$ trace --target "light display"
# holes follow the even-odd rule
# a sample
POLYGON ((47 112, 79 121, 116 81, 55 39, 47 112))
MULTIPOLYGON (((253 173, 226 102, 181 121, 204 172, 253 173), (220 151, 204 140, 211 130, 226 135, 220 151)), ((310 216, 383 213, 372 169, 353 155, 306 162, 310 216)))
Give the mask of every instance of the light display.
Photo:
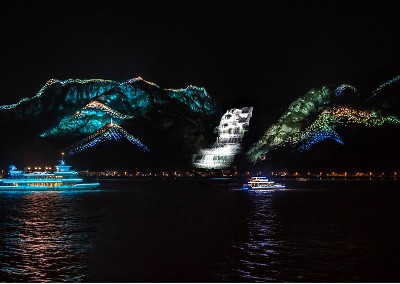
POLYGON ((193 165, 198 168, 213 169, 221 169, 228 168, 233 162, 235 157, 241 149, 241 144, 243 136, 248 129, 250 119, 252 116, 253 107, 245 107, 237 110, 236 108, 228 110, 222 117, 219 125, 215 129, 216 134, 218 134, 217 141, 209 148, 201 149, 199 153, 193 156, 193 165))
POLYGON ((298 149, 301 153, 308 150, 317 143, 321 142, 328 139, 331 139, 342 145, 344 144, 343 140, 340 137, 337 132, 332 129, 321 129, 321 130, 314 132, 312 132, 308 133, 308 137, 304 141, 299 147, 298 149))
POLYGON ((352 91, 353 92, 357 95, 359 95, 359 93, 357 89, 353 86, 348 84, 343 84, 336 88, 336 91, 335 89, 334 93, 336 97, 340 97, 342 95, 343 91, 347 90, 347 89, 352 91))
POLYGON ((378 93, 380 92, 387 87, 395 83, 400 82, 400 75, 397 76, 387 81, 381 85, 375 90, 374 89, 373 96, 374 96, 378 93))
POLYGON ((90 134, 94 132, 110 122, 110 119, 113 119, 115 124, 120 124, 126 119, 132 119, 134 116, 125 115, 120 113, 101 103, 96 101, 92 101, 81 109, 72 115, 64 117, 57 126, 48 131, 45 132, 40 135, 42 137, 53 136, 57 136, 61 135, 64 136, 68 135, 72 135, 76 136, 82 134, 90 134))
POLYGON ((343 145, 344 143, 338 134, 334 129, 337 125, 362 124, 368 127, 373 127, 380 126, 384 124, 391 124, 400 125, 400 119, 394 116, 382 116, 379 112, 372 110, 360 110, 353 108, 341 106, 324 109, 316 120, 303 130, 293 133, 284 140, 270 148, 271 150, 280 147, 287 146, 298 147, 298 151, 306 151, 308 150, 317 143, 327 139, 331 139, 343 145))
POLYGON ((95 101, 93 101, 84 106, 81 111, 76 113, 77 116, 92 115, 90 114, 96 113, 97 115, 97 111, 101 111, 102 113, 106 114, 115 119, 119 119, 121 120, 128 119, 132 119, 133 117, 134 116, 125 115, 118 112, 105 105, 102 103, 95 101))
MULTIPOLYGON (((144 79, 139 76, 140 77, 133 78, 128 80, 127 83, 135 83, 139 81, 142 81, 150 85, 154 86, 158 88, 160 88, 159 86, 152 82, 144 80, 144 79)), ((122 84, 124 84, 123 82, 122 84)))
POLYGON ((87 150, 98 145, 107 141, 119 141, 124 138, 131 143, 138 147, 145 152, 151 151, 139 140, 130 134, 117 124, 109 123, 97 131, 93 134, 79 142, 69 147, 67 150, 70 155, 74 155, 87 150))
MULTIPOLYGON (((121 93, 125 95, 129 104, 134 109, 146 109, 149 105, 149 98, 151 97, 159 103, 167 103, 161 96, 153 96, 151 92, 164 92, 170 98, 186 105, 194 112, 206 115, 214 113, 217 109, 217 104, 208 94, 205 88, 191 85, 184 89, 162 89, 154 83, 145 80, 139 77, 122 82, 100 79, 72 79, 62 80, 52 79, 48 80, 44 86, 40 89, 36 95, 30 98, 23 98, 18 103, 0 106, 0 110, 8 110, 16 108, 28 102, 39 98, 50 88, 56 85, 64 88, 66 93, 65 102, 74 103, 81 99, 97 99, 115 94, 121 93), (148 90, 134 83, 143 82, 147 85, 152 87, 154 90, 148 90)), ((105 104, 109 103, 106 100, 105 104)))
POLYGON ((0 110, 7 110, 12 109, 17 107, 23 103, 28 101, 31 99, 27 98, 25 98, 21 99, 18 103, 13 104, 5 105, 0 106, 0 110))
MULTIPOLYGON (((0 106, 0 110, 7 110, 15 108, 21 105, 22 104, 35 99, 40 98, 47 89, 53 85, 58 84, 62 86, 73 83, 84 84, 92 83, 97 84, 101 83, 103 85, 110 85, 109 89, 113 87, 113 86, 116 82, 110 80, 96 79, 80 80, 82 79, 68 79, 63 81, 61 80, 53 79, 49 79, 45 84, 38 92, 37 94, 30 98, 25 98, 21 99, 18 103, 0 106)), ((95 93, 98 93, 98 90, 97 92, 93 92, 93 98, 95 93)))
MULTIPOLYGON (((384 124, 391 124, 400 125, 400 119, 395 116, 382 116, 380 112, 366 109, 364 110, 343 106, 327 107, 332 99, 328 88, 323 87, 319 90, 313 90, 304 96, 293 102, 279 120, 269 128, 261 139, 250 148, 247 154, 251 161, 256 161, 272 150, 285 146, 290 146, 296 148, 300 151, 304 151, 308 150, 317 143, 327 139, 332 139, 341 144, 345 144, 334 129, 338 125, 361 124, 370 127, 380 126, 384 124), (311 118, 315 115, 315 119, 311 118)), ((340 97, 345 90, 349 90, 358 95, 358 90, 354 87, 348 84, 344 84, 337 87, 333 93, 333 97, 340 97)), ((383 88, 400 80, 400 75, 382 85, 378 90, 383 88)))
POLYGON ((214 101, 210 98, 205 88, 191 85, 184 89, 166 89, 170 97, 171 97, 187 105, 194 112, 203 113, 207 114, 208 113, 214 113, 216 110, 216 105, 214 101))
MULTIPOLYGON (((53 118, 59 123, 39 135, 43 137, 58 137, 88 135, 92 134, 107 124, 112 118, 115 124, 119 125, 126 119, 146 119, 150 110, 167 104, 174 107, 167 108, 167 112, 173 109, 182 109, 182 115, 192 112, 207 116, 215 112, 218 108, 217 102, 210 97, 204 88, 191 85, 184 89, 162 89, 156 84, 138 77, 122 82, 118 82, 110 80, 96 79, 83 80, 79 79, 69 79, 65 80, 51 79, 31 98, 23 98, 18 103, 0 106, 0 111, 15 109, 14 115, 20 119, 42 119, 41 114, 45 115, 57 113, 57 117, 53 118)), ((196 117, 201 119, 201 115, 196 117)))
POLYGON ((251 161, 256 161, 270 151, 281 145, 292 135, 301 131, 309 118, 312 114, 320 110, 330 102, 330 91, 328 87, 324 86, 318 89, 312 89, 303 96, 291 103, 283 115, 278 120, 276 123, 269 127, 261 139, 250 148, 246 153, 251 161))
POLYGON ((400 125, 400 120, 396 117, 392 116, 384 117, 377 112, 372 110, 359 110, 347 107, 334 107, 329 109, 324 110, 316 120, 308 127, 303 131, 298 132, 289 138, 284 142, 293 145, 301 144, 299 148, 300 151, 305 151, 310 149, 314 144, 327 139, 332 139, 341 144, 345 144, 334 130, 335 126, 338 125, 361 124, 370 127, 380 126, 386 123, 400 125))

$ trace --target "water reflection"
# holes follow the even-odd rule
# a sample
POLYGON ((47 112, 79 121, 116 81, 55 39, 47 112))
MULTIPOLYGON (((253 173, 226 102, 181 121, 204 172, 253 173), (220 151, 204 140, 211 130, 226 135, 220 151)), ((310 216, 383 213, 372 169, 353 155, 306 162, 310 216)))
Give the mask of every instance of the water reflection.
POLYGON ((0 197, 0 203, 7 203, 7 206, 3 206, 3 213, 0 221, 1 227, 0 238, 0 279, 7 282, 16 282, 20 281, 27 282, 35 281, 42 282, 54 282, 68 281, 77 282, 82 281, 85 274, 85 260, 89 248, 87 239, 93 227, 85 227, 85 223, 80 220, 82 216, 75 204, 79 200, 79 196, 65 194, 57 192, 33 192, 31 193, 23 193, 5 194, 0 197))
POLYGON ((276 273, 278 273, 278 267, 274 268, 274 260, 278 253, 278 249, 281 245, 281 241, 275 237, 279 230, 279 226, 276 208, 274 202, 274 192, 249 192, 249 199, 251 200, 250 209, 245 219, 248 226, 248 234, 245 241, 239 244, 236 248, 242 252, 241 268, 238 272, 242 278, 254 281, 267 281, 276 280, 276 273))
POLYGON ((279 278, 279 264, 276 260, 279 253, 279 248, 282 244, 278 236, 280 228, 276 205, 274 200, 279 193, 267 191, 239 192, 241 199, 246 199, 246 208, 242 209, 244 213, 242 226, 246 229, 240 231, 242 234, 235 243, 233 247, 225 256, 223 260, 217 264, 214 274, 211 278, 219 278, 215 281, 239 282, 246 281, 256 282, 275 281, 279 278))

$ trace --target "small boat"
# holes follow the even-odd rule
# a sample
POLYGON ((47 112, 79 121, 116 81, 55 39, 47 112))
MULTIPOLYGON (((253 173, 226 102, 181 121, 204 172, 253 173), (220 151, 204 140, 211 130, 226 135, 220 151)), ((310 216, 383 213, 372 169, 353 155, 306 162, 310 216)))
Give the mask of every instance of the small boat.
POLYGON ((4 191, 8 190, 15 191, 21 190, 26 191, 49 191, 93 189, 98 187, 100 183, 83 183, 83 179, 79 177, 77 171, 70 170, 71 166, 67 165, 63 159, 61 159, 59 165, 55 166, 56 170, 52 173, 48 171, 40 172, 41 171, 26 172, 19 170, 13 165, 10 166, 8 178, 0 179, 0 191, 4 191))
POLYGON ((299 177, 298 176, 297 181, 302 182, 308 181, 308 178, 303 177, 299 177))
POLYGON ((285 185, 277 183, 274 182, 265 177, 251 177, 246 184, 243 185, 242 190, 278 190, 285 189, 285 185))

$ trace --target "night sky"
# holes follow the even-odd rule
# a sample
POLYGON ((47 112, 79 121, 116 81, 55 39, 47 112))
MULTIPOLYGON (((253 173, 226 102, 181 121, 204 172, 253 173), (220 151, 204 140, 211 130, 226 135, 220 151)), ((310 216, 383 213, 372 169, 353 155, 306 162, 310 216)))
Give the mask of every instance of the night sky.
POLYGON ((2 5, 0 12, 1 43, 0 48, 1 63, 0 68, 0 103, 13 103, 24 97, 31 97, 51 78, 63 80, 70 78, 90 79, 98 78, 122 81, 139 76, 164 88, 184 88, 190 84, 205 87, 211 96, 217 99, 225 109, 234 107, 255 106, 254 116, 262 117, 253 128, 253 137, 255 142, 292 101, 312 88, 327 84, 335 86, 344 83, 355 85, 365 98, 371 95, 373 90, 386 81, 400 74, 400 8, 391 2, 375 1, 364 1, 358 4, 347 1, 263 1, 96 1, 92 3, 84 1, 15 1, 2 5))
POLYGON ((400 37, 400 8, 381 1, 368 1, 358 4, 340 1, 164 1, 160 3, 149 1, 97 1, 91 4, 84 1, 15 1, 3 5, 0 12, 1 43, 0 92, 2 102, 14 102, 20 98, 33 96, 50 78, 62 79, 75 78, 100 78, 121 81, 140 76, 165 88, 181 88, 191 84, 205 87, 212 96, 219 99, 226 107, 241 107, 245 105, 262 103, 266 111, 282 108, 311 88, 327 84, 349 83, 355 85, 366 95, 383 82, 398 74, 400 37))

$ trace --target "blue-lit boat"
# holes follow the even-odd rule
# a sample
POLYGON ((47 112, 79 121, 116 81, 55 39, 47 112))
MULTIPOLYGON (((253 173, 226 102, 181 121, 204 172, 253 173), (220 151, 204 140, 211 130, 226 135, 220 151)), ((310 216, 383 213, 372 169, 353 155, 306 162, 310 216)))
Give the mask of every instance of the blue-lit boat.
POLYGON ((77 172, 70 169, 72 166, 67 165, 63 159, 58 163, 60 164, 55 166, 56 170, 53 172, 46 171, 42 172, 37 171, 33 172, 26 172, 19 170, 13 165, 10 166, 9 174, 8 178, 0 179, 0 191, 10 190, 13 191, 21 190, 32 191, 51 191, 93 189, 98 187, 100 183, 83 183, 83 179, 79 177, 77 172))
POLYGON ((252 177, 250 178, 249 178, 247 183, 243 185, 242 190, 281 190, 285 189, 285 185, 277 183, 274 182, 265 177, 252 177))

